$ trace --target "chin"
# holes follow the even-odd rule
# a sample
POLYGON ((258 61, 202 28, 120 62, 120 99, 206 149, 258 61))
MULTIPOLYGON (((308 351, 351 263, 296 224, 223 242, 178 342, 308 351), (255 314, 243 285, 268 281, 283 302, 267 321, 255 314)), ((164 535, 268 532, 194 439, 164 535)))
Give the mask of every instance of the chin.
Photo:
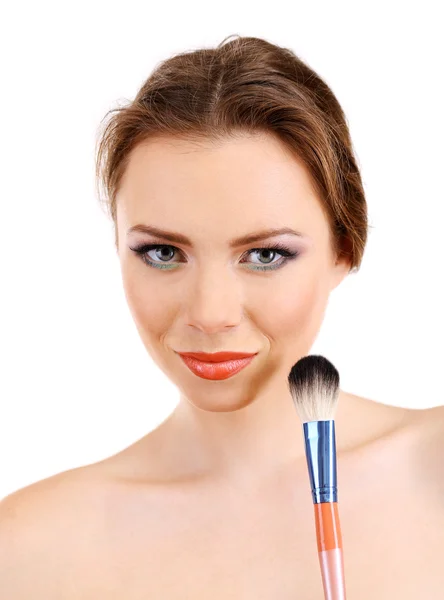
POLYGON ((233 412, 244 408, 254 402, 256 396, 252 396, 248 394, 240 394, 233 391, 232 395, 224 389, 219 392, 209 392, 186 394, 181 392, 181 399, 199 409, 208 412, 233 412))

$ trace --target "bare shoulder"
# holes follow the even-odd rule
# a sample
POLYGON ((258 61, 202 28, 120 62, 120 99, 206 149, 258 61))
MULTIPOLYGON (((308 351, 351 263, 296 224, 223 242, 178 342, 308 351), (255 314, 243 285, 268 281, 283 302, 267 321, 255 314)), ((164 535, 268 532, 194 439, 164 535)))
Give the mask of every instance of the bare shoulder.
POLYGON ((409 410, 411 414, 411 450, 408 454, 412 471, 414 474, 417 485, 427 493, 432 501, 444 511, 444 406, 422 409, 409 410))
POLYGON ((444 405, 440 406, 434 407, 425 410, 425 416, 428 421, 432 427, 436 427, 442 431, 442 429, 444 426, 444 405))
POLYGON ((75 564, 74 557, 84 550, 88 556, 87 541, 96 525, 90 506, 98 502, 98 487, 94 482, 91 471, 87 466, 63 472, 31 484, 12 493, 0 500, 0 588, 7 599, 16 600, 32 598, 36 600, 69 597, 67 588, 68 572, 75 564))
POLYGON ((444 406, 439 406, 428 409, 413 411, 416 415, 414 420, 417 424, 418 430, 418 434, 422 440, 426 458, 432 462, 434 466, 439 462, 440 473, 444 476, 444 406))
POLYGON ((17 532, 21 531, 25 532, 34 527, 41 525, 47 525, 48 520, 55 525, 59 523, 58 519, 63 515, 66 519, 88 504, 84 500, 91 497, 91 492, 97 489, 94 465, 89 465, 68 470, 35 482, 13 492, 0 500, 0 527, 17 532))
MULTIPOLYGON (((430 442, 430 449, 437 448, 440 446, 444 450, 444 406, 439 406, 435 407, 422 409, 407 409, 407 413, 408 417, 407 421, 412 430, 419 438, 430 442)), ((429 447, 426 442, 425 448, 429 447)))
POLYGON ((444 492, 444 406, 421 409, 414 409, 385 404, 369 398, 347 393, 354 401, 352 408, 347 407, 347 411, 354 410, 355 414, 350 414, 357 423, 364 423, 366 432, 372 433, 370 439, 388 439, 392 442, 396 440, 399 444, 391 445, 392 449, 397 449, 409 462, 413 469, 431 485, 438 484, 438 479, 443 482, 442 492, 444 492))

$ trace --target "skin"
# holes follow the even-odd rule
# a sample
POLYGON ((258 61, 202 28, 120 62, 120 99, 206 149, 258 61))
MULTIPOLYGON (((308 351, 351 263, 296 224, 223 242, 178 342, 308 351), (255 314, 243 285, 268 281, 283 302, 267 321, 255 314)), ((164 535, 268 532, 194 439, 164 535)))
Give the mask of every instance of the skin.
MULTIPOLYGON (((0 502, 0 585, 10 599, 126 598, 270 600, 319 599, 322 594, 302 430, 286 381, 292 365, 309 352, 319 332, 331 293, 348 274, 349 265, 333 254, 329 226, 306 170, 276 139, 265 135, 205 143, 155 138, 133 150, 118 197, 119 256, 125 295, 136 326, 148 353, 180 391, 178 407, 160 426, 127 448, 103 461, 67 471, 18 490, 0 502), (218 350, 259 352, 249 367, 229 379, 213 382, 193 375, 175 352, 218 350), (284 235, 230 249, 229 240, 267 228, 286 226, 301 232, 303 237, 284 235), (163 270, 148 266, 132 249, 141 244, 166 245, 163 260, 176 266, 163 270), (250 251, 278 241, 301 254, 277 270, 255 271, 254 267, 282 262, 281 255, 250 251), (136 224, 152 225, 188 236, 194 247, 128 230, 136 224)), ((425 597, 438 600, 443 594, 442 547, 444 543, 443 407, 415 411, 383 404, 341 390, 335 415, 338 461, 339 500, 348 595, 359 600, 425 597)), ((161 247, 144 256, 162 265, 161 247)))

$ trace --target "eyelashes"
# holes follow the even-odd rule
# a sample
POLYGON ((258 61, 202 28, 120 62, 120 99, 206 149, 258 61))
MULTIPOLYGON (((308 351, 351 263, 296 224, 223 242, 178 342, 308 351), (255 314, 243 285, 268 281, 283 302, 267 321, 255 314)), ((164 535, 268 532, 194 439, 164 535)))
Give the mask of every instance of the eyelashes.
MULTIPOLYGON (((282 259, 277 262, 273 262, 268 265, 265 263, 249 263, 254 266, 249 270, 258 271, 268 271, 277 269, 282 267, 289 261, 298 257, 300 253, 292 250, 281 243, 275 243, 271 245, 266 245, 262 247, 250 249, 245 255, 249 256, 254 253, 260 253, 264 251, 270 252, 281 255, 282 259)), ((154 268, 171 270, 176 268, 177 263, 168 263, 164 261, 158 262, 149 259, 147 256, 150 251, 160 249, 173 249, 173 253, 175 251, 182 252, 174 246, 163 244, 144 244, 134 248, 129 248, 138 255, 145 264, 154 268)))

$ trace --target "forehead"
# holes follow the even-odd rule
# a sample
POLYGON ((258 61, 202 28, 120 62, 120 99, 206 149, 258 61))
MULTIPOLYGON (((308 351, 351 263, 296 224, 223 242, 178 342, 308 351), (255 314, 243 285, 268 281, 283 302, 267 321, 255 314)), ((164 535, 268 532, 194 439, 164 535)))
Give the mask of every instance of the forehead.
POLYGON ((326 224, 321 205, 311 182, 310 176, 303 163, 272 135, 262 134, 226 139, 217 142, 188 140, 173 138, 153 138, 137 146, 132 150, 117 196, 117 214, 120 227, 127 228, 139 222, 182 231, 195 231, 198 225, 204 223, 207 233, 217 235, 222 230, 227 237, 244 234, 255 228, 291 226, 301 229, 305 227, 315 234, 317 229, 324 235, 326 224))

